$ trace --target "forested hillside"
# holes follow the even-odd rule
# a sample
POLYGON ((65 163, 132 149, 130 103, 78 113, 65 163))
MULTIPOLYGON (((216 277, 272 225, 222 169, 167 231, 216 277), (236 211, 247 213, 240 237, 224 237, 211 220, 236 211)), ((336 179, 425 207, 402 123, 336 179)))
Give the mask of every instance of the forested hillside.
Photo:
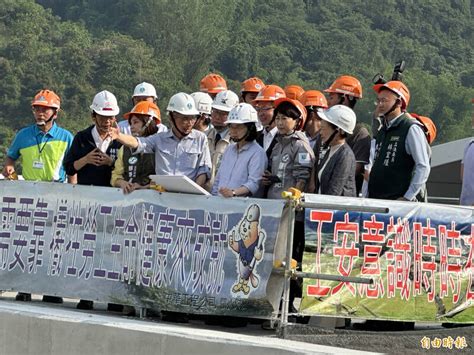
POLYGON ((242 80, 255 75, 260 77, 267 83, 298 84, 307 89, 325 89, 339 74, 350 74, 359 78, 364 86, 364 98, 356 108, 359 120, 369 122, 374 99, 371 87, 372 77, 379 71, 390 77, 394 63, 402 59, 406 61, 404 79, 412 93, 411 111, 431 116, 440 130, 436 144, 471 135, 471 99, 474 95, 474 63, 473 6, 469 0, 363 0, 271 0, 267 1, 245 0, 139 0, 0 0, 0 121, 0 140, 2 155, 16 130, 32 121, 29 102, 39 88, 51 88, 59 93, 63 101, 62 125, 75 132, 90 123, 88 108, 95 93, 106 88, 116 94, 123 113, 130 109, 132 88, 140 81, 149 81, 155 85, 160 95, 160 109, 164 112, 168 98, 177 91, 196 92, 201 77, 211 71, 221 72, 236 92, 242 80))

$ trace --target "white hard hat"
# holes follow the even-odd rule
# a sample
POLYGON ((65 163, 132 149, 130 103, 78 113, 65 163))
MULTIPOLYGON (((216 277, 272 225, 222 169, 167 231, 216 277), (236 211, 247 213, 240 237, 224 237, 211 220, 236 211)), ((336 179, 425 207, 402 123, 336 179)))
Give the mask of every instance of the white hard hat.
POLYGON ((115 95, 108 91, 104 90, 96 94, 90 107, 90 109, 100 115, 105 116, 115 116, 119 114, 120 109, 119 109, 115 95))
POLYGON ((230 111, 226 121, 223 123, 227 124, 236 123, 234 124, 254 123, 258 123, 258 117, 257 112, 253 106, 247 103, 241 103, 236 106, 230 111))
POLYGON ((342 105, 335 105, 324 111, 317 114, 322 119, 331 123, 340 128, 348 134, 352 134, 356 123, 356 115, 352 109, 346 106, 342 105))
POLYGON ((252 105, 245 103, 239 103, 230 111, 226 121, 223 123, 228 124, 236 123, 235 124, 255 123, 256 129, 258 131, 262 131, 263 127, 258 119, 258 115, 255 109, 252 105))
POLYGON ((181 92, 172 96, 169 101, 167 108, 167 111, 172 112, 176 112, 185 115, 198 115, 200 114, 195 105, 194 99, 188 94, 181 92))
POLYGON ((191 94, 191 96, 194 100, 197 110, 202 114, 211 114, 211 106, 213 102, 213 100, 209 94, 202 92, 195 92, 191 94))
POLYGON ((142 82, 135 87, 132 98, 133 97, 140 96, 153 97, 157 100, 157 95, 155 87, 151 84, 146 82, 142 82))
POLYGON ((223 111, 230 112, 232 108, 238 104, 239 102, 239 98, 236 93, 230 90, 225 90, 220 92, 216 95, 212 104, 212 108, 217 109, 223 111))

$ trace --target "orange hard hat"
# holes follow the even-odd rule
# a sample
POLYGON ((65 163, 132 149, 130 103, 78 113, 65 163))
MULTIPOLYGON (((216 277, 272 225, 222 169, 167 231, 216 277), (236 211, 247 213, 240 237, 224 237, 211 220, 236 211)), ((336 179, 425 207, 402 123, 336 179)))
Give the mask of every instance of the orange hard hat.
POLYGON ((276 85, 266 85, 258 94, 256 98, 252 102, 252 103, 256 103, 261 102, 270 101, 272 102, 278 99, 284 97, 282 98, 286 97, 284 90, 280 87, 276 85))
POLYGON ((437 134, 437 130, 436 126, 432 120, 428 117, 419 115, 415 113, 411 113, 409 114, 415 118, 415 119, 421 123, 423 127, 422 127, 424 131, 429 144, 431 145, 432 143, 435 139, 437 134))
POLYGON ((362 87, 360 81, 354 77, 345 75, 339 77, 332 83, 328 89, 324 90, 324 92, 331 93, 335 93, 352 96, 361 99, 362 97, 362 87))
POLYGON ((296 100, 300 99, 299 98, 305 91, 301 86, 297 85, 287 85, 284 89, 286 96, 287 97, 296 100))
POLYGON ((328 108, 328 104, 325 95, 321 92, 317 90, 309 90, 305 92, 300 96, 299 101, 306 107, 311 106, 324 108, 328 108))
POLYGON ((248 92, 259 92, 263 89, 265 85, 261 79, 257 77, 252 77, 247 79, 241 83, 241 93, 248 92))
POLYGON ((400 81, 389 81, 389 82, 382 84, 377 84, 373 86, 374 91, 378 93, 384 88, 389 90, 396 94, 398 96, 399 96, 402 101, 402 111, 406 110, 410 100, 410 93, 408 89, 404 83, 400 81))
POLYGON ((125 119, 129 120, 133 114, 141 115, 152 116, 157 125, 161 123, 161 116, 160 111, 158 107, 155 103, 147 101, 143 101, 139 102, 134 106, 130 112, 126 113, 123 115, 125 119))
POLYGON ((222 91, 227 90, 227 85, 225 79, 219 75, 217 74, 211 73, 202 78, 202 79, 200 83, 200 91, 212 94, 216 94, 222 91))
POLYGON ((281 103, 288 102, 294 106, 300 113, 300 119, 298 124, 296 128, 294 129, 299 130, 300 130, 304 127, 307 117, 307 111, 304 105, 299 101, 298 100, 285 97, 276 100, 274 104, 276 109, 281 103))
POLYGON ((50 90, 44 89, 46 90, 40 90, 35 96, 31 104, 33 106, 42 106, 49 107, 57 109, 60 109, 60 99, 58 95, 52 91, 50 90))

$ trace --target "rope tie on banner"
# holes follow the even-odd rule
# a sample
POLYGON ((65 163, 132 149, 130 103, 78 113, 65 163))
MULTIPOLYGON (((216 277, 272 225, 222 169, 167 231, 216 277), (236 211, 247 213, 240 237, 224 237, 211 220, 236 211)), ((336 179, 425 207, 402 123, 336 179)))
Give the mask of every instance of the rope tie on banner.
POLYGON ((281 194, 282 198, 287 199, 287 200, 296 202, 299 204, 301 201, 302 196, 303 198, 303 193, 299 190, 295 188, 292 187, 287 190, 288 191, 283 191, 281 194))
POLYGON ((151 181, 150 184, 150 189, 160 192, 166 192, 165 188, 161 185, 157 184, 153 181, 151 181))

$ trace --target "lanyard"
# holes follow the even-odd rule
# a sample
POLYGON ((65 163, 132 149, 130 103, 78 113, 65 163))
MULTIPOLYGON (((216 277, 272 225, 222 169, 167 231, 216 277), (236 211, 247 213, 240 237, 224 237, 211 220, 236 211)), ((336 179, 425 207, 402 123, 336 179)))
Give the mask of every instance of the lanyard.
POLYGON ((39 152, 40 157, 42 153, 42 152, 47 144, 51 137, 52 136, 48 136, 45 142, 44 143, 42 138, 40 142, 38 139, 38 136, 36 136, 37 147, 39 152), (42 147, 41 144, 41 143, 43 143, 42 147))

